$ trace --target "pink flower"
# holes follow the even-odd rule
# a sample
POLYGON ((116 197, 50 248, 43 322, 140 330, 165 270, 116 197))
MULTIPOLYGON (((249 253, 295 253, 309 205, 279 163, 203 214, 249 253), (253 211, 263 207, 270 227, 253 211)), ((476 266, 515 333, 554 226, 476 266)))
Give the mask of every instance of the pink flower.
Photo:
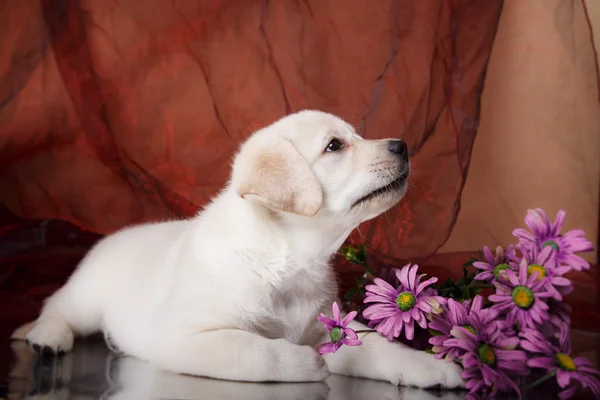
POLYGON ((329 318, 323 314, 316 318, 328 329, 331 341, 317 346, 317 350, 319 354, 334 353, 343 345, 353 346, 357 346, 362 344, 355 331, 347 327, 350 322, 356 317, 357 312, 353 311, 347 314, 345 318, 341 321, 340 309, 337 303, 333 302, 332 309, 334 319, 329 318))
POLYGON ((563 234, 560 233, 563 226, 566 213, 562 209, 557 213, 555 221, 551 223, 543 209, 537 209, 528 211, 525 218, 525 224, 529 227, 530 231, 520 228, 514 230, 513 235, 517 237, 522 246, 531 246, 536 247, 540 251, 546 247, 552 247, 556 252, 556 259, 557 263, 566 265, 577 271, 586 270, 590 268, 589 263, 581 257, 575 255, 575 253, 593 251, 593 244, 585 236, 585 232, 581 230, 571 230, 563 234))
POLYGON ((503 276, 505 270, 513 267, 508 263, 515 254, 515 250, 513 245, 510 245, 505 252, 501 246, 497 246, 495 256, 486 245, 483 249, 483 253, 485 261, 478 261, 473 263, 473 266, 481 271, 481 272, 476 275, 475 279, 488 282, 499 279, 503 276))
POLYGON ((563 296, 567 295, 573 291, 573 286, 571 281, 563 276, 572 269, 567 266, 560 266, 556 265, 554 258, 555 253, 552 247, 548 246, 541 251, 534 247, 522 246, 522 252, 523 258, 519 261, 515 256, 514 260, 510 263, 514 270, 518 270, 520 264, 524 259, 527 264, 527 273, 530 277, 534 272, 538 272, 538 280, 546 279, 546 288, 556 300, 561 301, 563 296))
POLYGON ((497 289, 495 294, 489 296, 489 300, 495 303, 491 308, 500 312, 506 312, 506 320, 509 326, 517 322, 521 328, 529 327, 535 329, 549 320, 548 312, 549 308, 545 300, 553 295, 546 290, 547 278, 543 278, 538 281, 539 272, 535 271, 530 277, 528 274, 527 261, 523 259, 519 267, 518 275, 511 270, 506 270, 507 279, 503 284, 498 281, 493 282, 497 289))
POLYGON ((550 373, 555 373, 557 382, 562 390, 559 394, 559 399, 566 399, 571 398, 575 393, 578 386, 582 386, 591 390, 595 397, 600 397, 600 382, 598 379, 600 373, 589 360, 583 357, 572 358, 570 342, 567 338, 559 343, 558 347, 553 345, 537 330, 525 329, 519 334, 523 338, 521 341, 521 347, 531 353, 527 362, 527 366, 531 368, 538 368, 550 373))
POLYGON ((431 278, 422 282, 423 275, 417 276, 418 265, 407 264, 400 270, 395 271, 399 284, 396 288, 380 278, 374 279, 374 284, 366 286, 366 297, 363 303, 375 303, 368 306, 362 313, 363 317, 370 320, 369 326, 376 325, 375 330, 385 336, 391 341, 395 338, 399 337, 403 329, 407 339, 411 341, 414 337, 414 321, 423 328, 427 328, 427 321, 425 315, 431 313, 438 314, 442 312, 440 305, 445 299, 431 294, 426 288, 436 282, 438 278, 431 278))

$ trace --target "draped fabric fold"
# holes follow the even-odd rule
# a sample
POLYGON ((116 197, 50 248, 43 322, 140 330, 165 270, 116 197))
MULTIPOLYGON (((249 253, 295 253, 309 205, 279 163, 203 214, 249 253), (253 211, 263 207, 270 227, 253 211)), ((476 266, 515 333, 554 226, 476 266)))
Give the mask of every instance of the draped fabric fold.
POLYGON ((192 215, 225 184, 231 158, 238 144, 254 130, 292 112, 310 107, 331 112, 351 122, 367 138, 404 138, 413 153, 414 177, 406 201, 383 217, 360 229, 380 254, 393 259, 432 254, 448 237, 457 213, 479 117, 479 97, 502 6, 502 0, 392 1, 335 1, 207 1, 117 0, 109 2, 78 0, 19 2, 5 0, 0 31, 0 159, 0 202, 20 218, 61 219, 103 235, 132 223, 192 215))

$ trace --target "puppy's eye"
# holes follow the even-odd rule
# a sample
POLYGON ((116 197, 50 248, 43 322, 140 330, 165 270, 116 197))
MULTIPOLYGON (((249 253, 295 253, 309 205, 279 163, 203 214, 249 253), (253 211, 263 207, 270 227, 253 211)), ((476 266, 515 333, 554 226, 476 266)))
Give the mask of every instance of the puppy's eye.
POLYGON ((339 150, 343 148, 344 147, 343 145, 338 139, 334 138, 329 142, 329 143, 326 149, 324 150, 327 152, 334 152, 339 150))

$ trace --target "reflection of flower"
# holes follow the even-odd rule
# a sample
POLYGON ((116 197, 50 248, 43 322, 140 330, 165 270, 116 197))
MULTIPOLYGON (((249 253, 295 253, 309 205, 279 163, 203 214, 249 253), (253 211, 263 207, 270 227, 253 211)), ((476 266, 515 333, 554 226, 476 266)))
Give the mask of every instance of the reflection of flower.
POLYGON ((370 326, 375 325, 375 330, 387 337, 390 341, 399 336, 403 329, 407 339, 412 340, 414 336, 414 321, 423 328, 427 328, 427 321, 424 314, 441 313, 440 302, 444 300, 437 296, 427 294, 427 287, 436 282, 438 278, 431 278, 422 282, 423 275, 417 276, 418 265, 407 264, 400 270, 394 271, 400 284, 396 287, 380 278, 374 279, 374 284, 366 286, 366 296, 364 303, 375 303, 368 306, 362 313, 365 318, 371 320, 370 326))
POLYGON ((539 250, 549 247, 553 248, 556 252, 556 260, 558 264, 563 264, 568 266, 575 270, 580 271, 590 267, 588 262, 574 253, 591 251, 593 248, 593 243, 586 239, 584 231, 580 230, 570 230, 564 234, 560 234, 566 213, 562 210, 558 212, 555 220, 552 224, 543 210, 539 209, 527 211, 525 219, 525 224, 529 227, 530 231, 520 228, 514 230, 513 235, 517 237, 522 245, 535 247, 539 250))
POLYGON ((334 319, 329 318, 322 313, 317 319, 329 330, 331 342, 318 345, 317 350, 320 354, 335 353, 342 345, 355 346, 362 344, 355 331, 347 327, 350 322, 356 317, 357 313, 356 311, 350 312, 342 321, 341 319, 340 310, 338 304, 334 302, 332 308, 334 319))
POLYGON ((512 331, 504 329, 499 325, 490 322, 498 318, 498 311, 491 309, 486 309, 477 314, 473 314, 469 321, 470 327, 454 327, 450 333, 455 337, 445 341, 444 346, 460 348, 464 354, 460 358, 464 370, 461 376, 466 382, 466 388, 473 394, 480 393, 493 394, 497 391, 508 392, 512 389, 519 393, 519 388, 511 377, 517 375, 524 375, 528 373, 525 365, 526 355, 522 350, 516 350, 519 340, 512 331))
POLYGON ((587 359, 583 357, 573 358, 571 356, 570 344, 568 340, 561 341, 560 347, 556 347, 549 343, 539 331, 530 329, 525 329, 519 334, 523 338, 521 341, 521 347, 533 354, 526 363, 531 368, 539 368, 544 370, 549 373, 555 373, 557 382, 563 391, 558 394, 561 399, 566 399, 571 398, 575 393, 578 385, 590 388, 596 397, 600 397, 600 383, 596 376, 600 375, 599 371, 593 368, 593 364, 587 359))
MULTIPOLYGON (((548 246, 541 251, 534 247, 528 247, 522 247, 523 260, 527 262, 527 272, 530 277, 534 272, 538 272, 538 280, 546 278, 547 283, 546 288, 553 296, 557 300, 562 300, 562 297, 572 292, 573 288, 572 281, 562 276, 572 269, 567 266, 559 266, 555 264, 554 257, 554 251, 552 247, 548 246)), ((514 267, 518 267, 519 263, 511 263, 514 267)))
POLYGON ((498 281, 493 282, 497 289, 495 294, 489 296, 490 301, 496 303, 491 307, 501 312, 506 312, 506 320, 507 324, 512 326, 515 322, 519 322, 520 327, 525 327, 536 328, 536 324, 541 325, 549 319, 548 311, 549 307, 542 299, 553 296, 550 292, 546 291, 546 278, 538 280, 538 271, 534 272, 532 276, 528 276, 526 260, 522 260, 519 269, 519 273, 518 277, 512 270, 506 270, 507 280, 502 283, 498 281))
POLYGON ((515 250, 513 245, 510 245, 505 252, 501 246, 497 246, 495 257, 486 245, 483 249, 484 261, 473 262, 473 266, 481 271, 475 277, 476 280, 487 281, 491 281, 497 279, 502 276, 504 270, 512 268, 508 261, 515 256, 515 250))

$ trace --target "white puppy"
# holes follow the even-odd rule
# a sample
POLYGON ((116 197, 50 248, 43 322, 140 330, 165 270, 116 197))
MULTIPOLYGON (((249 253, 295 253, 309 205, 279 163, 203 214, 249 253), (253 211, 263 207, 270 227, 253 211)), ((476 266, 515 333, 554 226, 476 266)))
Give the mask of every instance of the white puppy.
MULTIPOLYGON (((362 222, 375 217, 396 204, 404 194, 410 166, 406 146, 401 140, 363 140, 349 124, 330 114, 314 111, 303 111, 288 116, 253 134, 241 147, 235 158, 230 183, 196 218, 130 227, 104 238, 92 249, 66 284, 47 300, 38 321, 15 331, 14 338, 25 338, 37 350, 64 352, 72 349, 74 336, 102 331, 124 353, 146 360, 161 368, 179 373, 239 381, 321 381, 331 373, 369 378, 420 387, 440 385, 447 388, 463 386, 459 366, 388 340, 377 334, 365 334, 362 346, 343 348, 322 358, 313 347, 329 340, 327 332, 317 320, 319 313, 331 314, 331 305, 336 300, 337 286, 329 261, 352 230, 362 222)), ((367 329, 363 325, 353 322, 352 329, 367 329)))

